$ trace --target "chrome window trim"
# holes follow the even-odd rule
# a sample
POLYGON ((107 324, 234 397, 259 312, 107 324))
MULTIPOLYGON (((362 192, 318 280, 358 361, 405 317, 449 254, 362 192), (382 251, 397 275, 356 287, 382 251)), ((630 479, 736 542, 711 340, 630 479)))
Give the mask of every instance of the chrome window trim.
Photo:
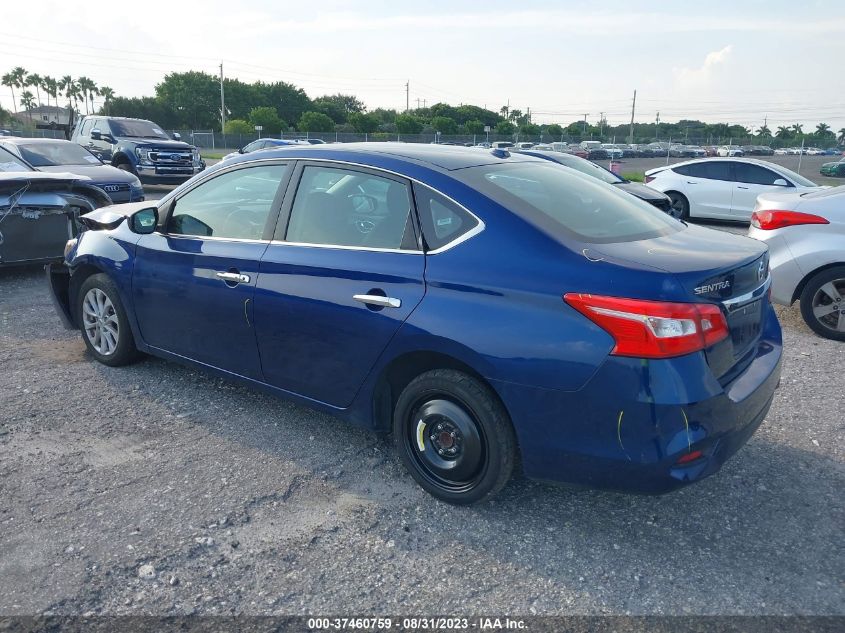
POLYGON ((250 243, 267 244, 271 243, 271 240, 244 238, 234 238, 214 236, 209 236, 182 234, 173 234, 156 231, 151 234, 166 238, 179 239, 208 240, 212 241, 227 242, 250 243))
MULTIPOLYGON (((342 165, 348 165, 385 173, 424 186, 442 196, 463 210, 476 220, 477 224, 474 228, 459 236, 450 242, 438 248, 427 252, 419 250, 385 249, 336 245, 303 243, 280 240, 268 240, 272 244, 284 244, 322 248, 333 248, 337 249, 435 255, 445 252, 481 233, 486 227, 484 221, 465 206, 450 196, 422 181, 413 177, 387 169, 349 160, 305 157, 275 157, 241 161, 209 173, 207 177, 199 178, 192 186, 181 191, 176 190, 167 195, 158 201, 157 208, 176 197, 178 191, 179 197, 191 191, 209 179, 235 169, 265 163, 292 162, 297 161, 318 162, 342 165)), ((210 239, 225 240, 229 238, 218 238, 198 236, 184 236, 199 239, 210 239)), ((162 234, 168 236, 173 236, 169 234, 162 234)))
POLYGON ((746 304, 758 299, 764 295, 771 284, 771 273, 762 284, 753 290, 740 296, 724 300, 721 302, 729 312, 739 308, 746 304))
POLYGON ((300 242, 296 242, 281 240, 271 240, 270 245, 282 245, 330 249, 377 252, 392 253, 415 255, 425 255, 424 251, 417 249, 412 250, 403 249, 380 248, 330 244, 321 244, 300 242))
POLYGON ((300 245, 333 248, 343 248, 355 250, 369 250, 377 252, 390 252, 423 253, 429 255, 435 255, 446 251, 473 237, 483 231, 487 227, 482 219, 463 205, 446 194, 427 183, 410 176, 384 168, 346 160, 315 158, 295 158, 293 159, 310 162, 320 162, 359 167, 391 175, 423 186, 442 196, 463 210, 476 220, 477 224, 474 228, 437 249, 426 252, 416 250, 382 249, 362 247, 347 247, 336 245, 324 245, 278 241, 274 242, 300 245))

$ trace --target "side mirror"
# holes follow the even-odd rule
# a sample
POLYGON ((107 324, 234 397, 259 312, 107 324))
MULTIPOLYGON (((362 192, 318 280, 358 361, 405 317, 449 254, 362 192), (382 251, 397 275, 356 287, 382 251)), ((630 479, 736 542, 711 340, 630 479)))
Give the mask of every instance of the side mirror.
POLYGON ((172 138, 177 141, 181 140, 181 136, 179 133, 175 132, 172 134, 172 138))
POLYGON ((129 225, 131 230, 138 234, 150 234, 155 231, 158 221, 158 212, 156 207, 150 207, 137 212, 130 217, 129 225))
POLYGON ((101 140, 102 137, 101 132, 99 129, 93 129, 90 133, 90 138, 93 140, 101 140))
POLYGON ((244 148, 240 148, 239 150, 238 148, 238 153, 240 154, 244 154, 245 152, 244 153, 244 148))
POLYGON ((789 184, 785 179, 781 178, 780 178, 771 183, 775 186, 789 187, 789 184))

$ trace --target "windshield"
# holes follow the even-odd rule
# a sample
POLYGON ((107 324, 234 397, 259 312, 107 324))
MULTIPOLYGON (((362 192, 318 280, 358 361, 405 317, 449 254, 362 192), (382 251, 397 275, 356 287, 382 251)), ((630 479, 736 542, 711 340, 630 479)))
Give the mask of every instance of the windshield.
POLYGON ((29 172, 34 170, 5 148, 0 147, 0 172, 29 172))
POLYGON ((582 176, 553 163, 525 163, 485 165, 465 169, 455 172, 456 176, 470 186, 536 226, 554 238, 571 237, 583 242, 600 243, 621 242, 652 238, 670 234, 682 229, 684 225, 649 204, 606 184, 582 176))
POLYGON ((167 140, 171 139, 162 129, 152 122, 143 120, 120 120, 112 119, 110 123, 114 137, 126 137, 149 138, 167 140))
POLYGON ((30 164, 36 167, 70 165, 100 165, 101 161, 81 146, 75 143, 58 141, 54 143, 36 143, 19 146, 21 154, 30 164))
POLYGON ((806 187, 814 187, 818 186, 816 183, 788 169, 778 165, 777 169, 780 173, 793 181, 796 185, 806 187))

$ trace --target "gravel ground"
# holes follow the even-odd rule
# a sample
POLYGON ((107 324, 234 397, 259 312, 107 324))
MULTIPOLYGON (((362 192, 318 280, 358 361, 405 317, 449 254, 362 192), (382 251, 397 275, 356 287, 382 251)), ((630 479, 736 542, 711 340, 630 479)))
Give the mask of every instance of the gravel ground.
POLYGON ((645 497, 567 489, 517 479, 493 503, 458 509, 432 500, 411 481, 385 439, 320 414, 178 365, 150 358, 128 368, 112 369, 93 362, 76 332, 63 331, 53 312, 40 269, 0 270, 0 614, 115 614, 396 614, 502 613, 519 614, 845 614, 843 587, 843 421, 841 410, 845 345, 817 338, 803 325, 796 307, 778 310, 785 330, 786 362, 781 386, 767 420, 745 448, 713 478, 667 496, 645 497))

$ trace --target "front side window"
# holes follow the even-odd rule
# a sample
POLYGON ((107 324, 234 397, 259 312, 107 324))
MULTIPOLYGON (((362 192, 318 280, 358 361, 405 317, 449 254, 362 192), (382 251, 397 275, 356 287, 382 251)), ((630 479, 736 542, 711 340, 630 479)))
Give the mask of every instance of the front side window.
POLYGON ((685 175, 705 179, 725 181, 732 181, 730 163, 723 161, 704 161, 706 162, 694 163, 686 166, 685 175))
POLYGON ((80 131, 80 136, 88 137, 93 126, 94 120, 89 118, 85 120, 80 131))
POLYGON ((532 162, 473 167, 454 171, 457 178, 556 239, 568 237, 584 242, 599 243, 631 241, 668 235, 683 229, 684 225, 654 207, 610 185, 555 166, 532 162))
POLYGON ((167 224, 166 232, 170 234, 237 239, 262 239, 280 183, 289 167, 283 164, 255 166, 227 172, 204 182, 176 200, 167 224))
POLYGON ((402 182, 364 172, 332 167, 305 166, 291 211, 286 240, 290 242, 320 245, 368 248, 413 250, 417 248, 410 216, 411 202, 408 186, 402 182))

